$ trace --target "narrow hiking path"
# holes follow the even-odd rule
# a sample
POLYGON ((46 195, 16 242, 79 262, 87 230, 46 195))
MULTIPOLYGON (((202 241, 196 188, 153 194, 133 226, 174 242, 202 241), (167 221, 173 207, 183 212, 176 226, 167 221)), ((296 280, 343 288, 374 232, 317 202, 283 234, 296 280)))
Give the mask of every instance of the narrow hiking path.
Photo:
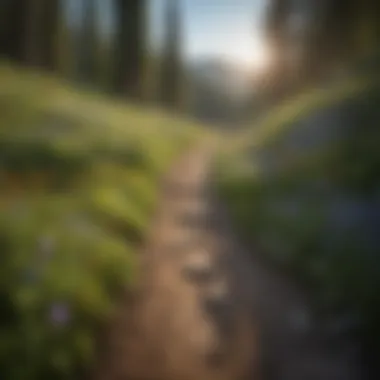
POLYGON ((355 380, 361 378, 355 356, 350 350, 336 350, 332 342, 317 329, 310 318, 307 298, 289 282, 275 273, 258 259, 254 252, 247 253, 236 241, 226 215, 213 190, 211 166, 213 148, 206 146, 189 151, 175 164, 163 182, 161 200, 141 262, 140 284, 133 297, 128 296, 111 325, 110 332, 102 348, 94 378, 100 380, 245 380, 253 379, 274 380, 355 380))
POLYGON ((254 362, 257 339, 251 302, 248 292, 249 287, 241 283, 241 275, 233 267, 238 260, 224 236, 219 231, 219 224, 213 203, 208 179, 212 148, 198 148, 186 154, 174 166, 163 182, 161 201, 142 257, 139 287, 133 301, 128 297, 113 322, 109 338, 95 375, 96 380, 146 379, 179 380, 246 379, 256 366, 254 362))

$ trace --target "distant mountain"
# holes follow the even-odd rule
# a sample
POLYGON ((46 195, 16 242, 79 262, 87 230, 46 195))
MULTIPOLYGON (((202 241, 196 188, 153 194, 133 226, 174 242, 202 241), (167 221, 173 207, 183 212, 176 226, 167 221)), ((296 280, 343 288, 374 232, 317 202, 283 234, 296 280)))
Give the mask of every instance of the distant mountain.
POLYGON ((195 116, 210 122, 214 122, 220 124, 230 124, 242 118, 245 114, 247 110, 247 103, 252 99, 253 91, 253 82, 249 74, 236 65, 222 59, 211 57, 190 62, 187 67, 188 85, 192 100, 191 111, 195 116))
POLYGON ((211 58, 204 58, 190 63, 189 68, 190 79, 197 82, 206 83, 227 96, 232 98, 239 98, 247 96, 253 91, 253 83, 251 75, 235 64, 219 58, 209 57, 211 58))

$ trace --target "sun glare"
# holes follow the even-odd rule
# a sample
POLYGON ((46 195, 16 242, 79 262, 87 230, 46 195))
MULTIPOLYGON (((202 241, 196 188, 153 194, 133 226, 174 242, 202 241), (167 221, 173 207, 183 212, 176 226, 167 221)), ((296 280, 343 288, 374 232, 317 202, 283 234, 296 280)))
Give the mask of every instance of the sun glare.
POLYGON ((244 69, 249 71, 253 73, 258 73, 264 71, 269 66, 270 62, 270 57, 269 50, 262 40, 256 40, 250 43, 236 43, 231 46, 229 53, 229 58, 233 60, 236 64, 244 69))

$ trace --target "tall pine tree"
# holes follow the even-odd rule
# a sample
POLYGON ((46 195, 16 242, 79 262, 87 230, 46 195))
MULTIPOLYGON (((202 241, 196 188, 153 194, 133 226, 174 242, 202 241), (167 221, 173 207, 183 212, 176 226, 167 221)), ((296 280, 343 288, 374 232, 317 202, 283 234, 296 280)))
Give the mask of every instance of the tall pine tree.
POLYGON ((25 39, 28 22, 27 20, 30 0, 9 0, 1 4, 1 39, 0 43, 1 43, 0 49, 3 56, 19 63, 25 63, 27 55, 26 43, 25 39))
POLYGON ((115 76, 114 87, 116 92, 121 95, 126 95, 129 99, 137 100, 142 98, 144 89, 145 59, 145 30, 146 0, 115 0, 116 25, 115 46, 115 76))
POLYGON ((272 101, 280 100, 287 90, 289 75, 288 59, 289 55, 289 18, 291 14, 291 0, 271 0, 268 5, 266 24, 266 36, 271 53, 271 64, 270 71, 265 83, 267 94, 272 101))
POLYGON ((23 34, 22 41, 23 59, 26 65, 33 67, 39 67, 42 63, 42 44, 43 32, 41 27, 43 22, 45 0, 28 0, 25 4, 26 9, 24 19, 23 34))
POLYGON ((181 107, 182 99, 182 87, 183 83, 182 70, 181 41, 181 33, 180 2, 177 0, 167 0, 166 3, 165 15, 166 35, 164 43, 164 49, 162 58, 161 69, 160 98, 163 105, 168 108, 173 109, 177 109, 181 107))
POLYGON ((355 14, 357 23, 355 40, 356 44, 356 51, 359 57, 370 57, 374 55, 379 55, 380 51, 380 4, 378 0, 361 0, 363 1, 356 0, 356 7, 355 14))
POLYGON ((349 61, 352 55, 354 46, 354 41, 353 37, 356 33, 355 10, 355 4, 357 0, 334 0, 328 1, 315 2, 310 19, 308 38, 304 40, 305 72, 306 76, 312 81, 318 80, 326 74, 345 63, 349 61))
POLYGON ((95 0, 84 0, 82 12, 83 16, 81 28, 81 48, 79 52, 80 56, 79 58, 80 62, 80 78, 84 80, 88 83, 94 84, 99 78, 97 78, 98 72, 98 58, 97 54, 98 50, 98 41, 97 18, 97 9, 95 0))
POLYGON ((43 13, 41 27, 41 65, 45 70, 55 71, 58 66, 58 59, 59 39, 61 16, 61 0, 43 0, 43 13))
POLYGON ((21 64, 48 69, 55 69, 56 65, 57 38, 60 12, 60 0, 8 0, 1 8, 4 23, 1 30, 1 42, 0 51, 4 56, 21 64))

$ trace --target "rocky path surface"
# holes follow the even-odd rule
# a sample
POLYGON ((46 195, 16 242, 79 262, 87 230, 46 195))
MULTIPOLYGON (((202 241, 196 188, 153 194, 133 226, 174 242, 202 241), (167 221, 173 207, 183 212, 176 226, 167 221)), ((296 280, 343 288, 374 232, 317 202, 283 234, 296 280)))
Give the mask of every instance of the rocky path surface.
POLYGON ((267 380, 360 380, 355 353, 341 347, 337 350, 332 342, 316 328, 309 314, 307 299, 285 279, 280 277, 264 265, 253 253, 248 253, 238 245, 223 209, 213 194, 210 169, 211 149, 207 147, 188 152, 172 169, 164 180, 160 203, 141 263, 140 284, 134 297, 127 297, 116 316, 102 349, 94 380, 267 380))

